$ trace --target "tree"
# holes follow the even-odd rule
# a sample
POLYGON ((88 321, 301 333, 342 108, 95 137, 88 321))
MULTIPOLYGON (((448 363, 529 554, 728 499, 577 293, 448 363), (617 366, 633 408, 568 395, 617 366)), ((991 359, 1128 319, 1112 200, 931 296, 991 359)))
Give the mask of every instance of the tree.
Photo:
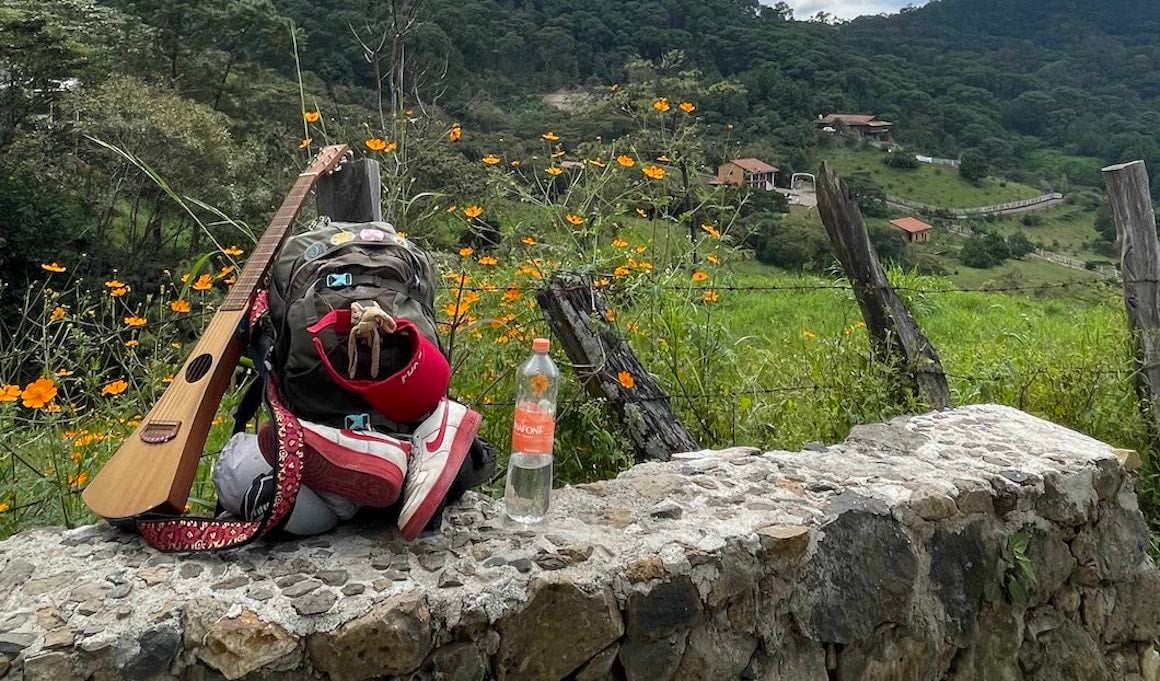
POLYGON ((986 177, 989 171, 989 163, 985 155, 980 151, 976 149, 969 149, 963 153, 960 160, 959 173, 961 177, 969 182, 976 183, 980 181, 986 177))
POLYGON ((960 251, 960 259, 964 265, 980 269, 988 269, 1000 265, 1011 256, 1007 241, 1001 235, 994 233, 984 233, 971 236, 960 251))

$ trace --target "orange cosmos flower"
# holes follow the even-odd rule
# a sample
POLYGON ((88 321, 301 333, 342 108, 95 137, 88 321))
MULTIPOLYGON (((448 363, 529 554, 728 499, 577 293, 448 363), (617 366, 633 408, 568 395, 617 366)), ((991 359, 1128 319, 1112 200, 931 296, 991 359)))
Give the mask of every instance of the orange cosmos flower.
POLYGON ((718 301, 719 295, 717 291, 713 290, 705 290, 702 296, 702 300, 707 303, 714 303, 718 301))
POLYGON ((635 161, 632 157, 628 155, 622 154, 617 157, 617 163, 621 166, 626 168, 630 168, 635 165, 635 161))
POLYGON ((449 142, 458 142, 461 138, 463 133, 461 126, 457 124, 452 126, 448 134, 449 142))
POLYGON ((547 173, 552 176, 556 176, 561 175, 563 171, 559 166, 553 166, 546 169, 547 173))
POLYGON ((642 245, 638 245, 633 249, 637 254, 644 253, 647 249, 646 245, 641 244, 642 245))
POLYGON ((807 330, 803 331, 803 337, 807 340, 813 340, 817 338, 817 333, 811 330, 807 330))
POLYGON ((57 306, 52 310, 50 317, 51 321, 59 321, 63 319, 66 315, 66 309, 61 306, 57 306))
POLYGON ((465 247, 460 249, 459 254, 462 257, 466 258, 472 256, 474 252, 474 249, 470 247, 465 247))
POLYGON ((512 160, 509 164, 513 167, 520 167, 523 163, 519 160, 512 160))
POLYGON ((609 322, 615 322, 617 318, 617 312, 612 309, 608 309, 604 315, 605 319, 609 322))
POLYGON ((206 291, 212 289, 213 283, 213 279, 211 275, 202 273, 193 285, 192 288, 198 291, 206 291))
POLYGON ((22 403, 24 407, 35 409, 40 409, 44 408, 54 399, 57 394, 57 390, 55 382, 51 378, 42 377, 31 383, 24 388, 22 392, 22 403))
POLYGON ((463 212, 466 217, 474 219, 482 215, 484 211, 482 207, 473 204, 465 208, 463 212))
POLYGON ((631 272, 628 268, 623 266, 619 266, 613 271, 614 276, 619 277, 623 277, 628 276, 631 272))
POLYGON ((313 140, 310 136, 301 140, 297 148, 300 150, 306 149, 312 144, 313 140))
POLYGON ((310 111, 303 112, 303 119, 308 123, 315 123, 319 121, 321 116, 319 112, 315 110, 310 111))
POLYGON ((531 246, 537 243, 536 239, 532 237, 523 237, 520 242, 527 246, 531 246))
POLYGON ((588 161, 589 164, 602 169, 606 167, 606 164, 600 159, 593 159, 588 161))
POLYGON ((490 166, 498 165, 501 161, 500 157, 494 154, 489 154, 480 159, 484 164, 490 166))
POLYGON ((60 273, 64 272, 68 269, 56 262, 50 263, 42 263, 40 266, 43 270, 54 273, 60 273))
POLYGON ((69 485, 74 488, 78 488, 84 485, 88 480, 88 475, 87 471, 81 471, 74 475, 70 475, 68 478, 69 485))
POLYGON ((124 318, 124 322, 127 326, 132 327, 140 327, 145 326, 147 322, 146 318, 141 317, 137 316, 130 316, 124 318))
POLYGON ((125 342, 126 347, 134 348, 140 345, 139 340, 135 339, 132 339, 125 342))
POLYGON ((585 218, 583 216, 576 214, 570 213, 565 216, 565 220, 570 224, 574 226, 579 226, 585 222, 585 218))
POLYGON ((662 96, 653 102, 652 107, 656 110, 663 113, 670 111, 670 104, 668 99, 662 96))
POLYGON ((709 277, 707 273, 702 271, 697 271, 691 276, 692 281, 697 282, 702 282, 707 281, 709 277))
POLYGON ((9 384, 7 385, 0 386, 0 403, 17 401, 22 396, 22 391, 18 385, 9 384))
POLYGON ((230 275, 235 269, 234 265, 229 265, 221 268, 219 272, 214 278, 220 279, 224 278, 230 275))
POLYGON ((114 396, 125 392, 128 388, 128 384, 125 380, 119 379, 108 383, 101 389, 101 394, 104 395, 114 396))
POLYGON ((706 256, 706 260, 710 263, 715 265, 719 264, 719 257, 715 255, 711 254, 706 256))
POLYGON ((387 141, 377 137, 373 137, 365 141, 366 147, 372 151, 384 151, 388 145, 387 141))
POLYGON ((542 139, 552 142, 559 141, 560 137, 553 131, 547 131, 541 135, 542 139))
POLYGON ((55 372, 55 376, 60 377, 67 377, 73 375, 74 372, 72 370, 64 369, 60 369, 55 372))
POLYGON ((656 161, 660 162, 665 163, 671 162, 671 160, 667 155, 663 154, 656 158, 656 161))
POLYGON ((666 171, 660 167, 653 164, 642 169, 642 172, 649 178, 653 180, 660 180, 665 177, 666 171))
POLYGON ((498 264, 498 260, 491 256, 484 256, 478 259, 479 265, 486 266, 494 266, 498 264))
POLYGON ((635 380, 631 373, 624 371, 620 371, 618 374, 618 381, 625 389, 632 390, 635 386, 635 380))
POLYGON ((126 285, 121 287, 110 290, 110 295, 114 297, 121 297, 125 295, 130 291, 130 287, 126 285))
POLYGON ((720 239, 721 235, 719 231, 712 225, 706 224, 701 225, 701 229, 707 233, 712 237, 716 239, 720 239))
POLYGON ((689 114, 696 110, 696 106, 694 103, 687 101, 682 101, 679 105, 679 109, 685 113, 689 114))
POLYGON ((105 281, 105 286, 110 289, 114 289, 126 287, 126 284, 116 279, 105 281))
POLYGON ((225 255, 233 257, 237 257, 243 255, 244 251, 235 245, 232 245, 222 250, 225 255))
POLYGON ((621 249, 626 247, 630 244, 625 240, 620 238, 616 238, 611 244, 614 248, 621 249))
POLYGON ((518 288, 512 287, 506 289, 504 293, 503 300, 509 302, 515 301, 521 298, 521 293, 518 288))

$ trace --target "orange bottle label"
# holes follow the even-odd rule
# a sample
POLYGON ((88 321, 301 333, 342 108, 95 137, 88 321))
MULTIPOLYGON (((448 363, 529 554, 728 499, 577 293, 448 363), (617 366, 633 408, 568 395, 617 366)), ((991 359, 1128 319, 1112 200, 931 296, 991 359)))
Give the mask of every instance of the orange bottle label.
POLYGON ((522 403, 515 408, 512 438, 512 451, 524 453, 548 455, 552 454, 554 431, 554 418, 551 413, 529 403, 522 403))

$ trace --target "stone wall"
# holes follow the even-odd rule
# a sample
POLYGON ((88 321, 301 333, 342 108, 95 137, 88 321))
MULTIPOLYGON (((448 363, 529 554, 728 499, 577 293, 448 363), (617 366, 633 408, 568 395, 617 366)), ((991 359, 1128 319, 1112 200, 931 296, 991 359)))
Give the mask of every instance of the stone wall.
POLYGON ((506 526, 496 503, 475 495, 447 516, 443 532, 407 546, 386 529, 350 527, 330 536, 227 553, 178 558, 153 553, 133 537, 99 526, 23 533, 0 544, 0 676, 12 679, 255 679, 648 680, 760 679, 766 681, 932 680, 971 681, 1157 681, 1160 661, 1152 646, 1160 632, 1160 573, 1146 556, 1147 530, 1120 457, 1106 445, 1007 408, 974 407, 857 428, 845 444, 794 453, 738 449, 683 455, 673 462, 644 464, 610 481, 561 490, 549 521, 532 531, 506 526), (999 556, 1014 559, 1022 536, 1035 579, 1022 600, 999 556))

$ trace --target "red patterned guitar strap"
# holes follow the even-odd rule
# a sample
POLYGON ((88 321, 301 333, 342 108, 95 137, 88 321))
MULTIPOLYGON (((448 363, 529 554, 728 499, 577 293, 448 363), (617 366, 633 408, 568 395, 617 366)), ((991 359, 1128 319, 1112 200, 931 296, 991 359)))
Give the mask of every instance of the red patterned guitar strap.
MULTIPOLYGON (((275 494, 265 517, 258 520, 241 520, 183 517, 160 519, 143 519, 136 521, 136 529, 148 544, 162 552, 184 552, 221 550, 242 546, 279 526, 292 510, 301 484, 303 433, 299 420, 282 404, 276 379, 271 373, 266 380, 265 401, 277 434, 277 459, 275 463, 275 494)), ((256 329, 268 306, 267 292, 262 291, 255 298, 249 314, 249 329, 256 329)))

